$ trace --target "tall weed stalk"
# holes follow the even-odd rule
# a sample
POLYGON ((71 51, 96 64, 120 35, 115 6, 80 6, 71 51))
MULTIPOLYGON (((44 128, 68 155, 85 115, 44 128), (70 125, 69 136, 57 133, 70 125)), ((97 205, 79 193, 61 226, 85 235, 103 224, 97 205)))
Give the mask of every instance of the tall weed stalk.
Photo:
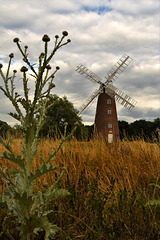
POLYGON ((64 40, 68 33, 64 31, 61 38, 57 35, 55 37, 55 41, 53 49, 49 55, 48 52, 48 45, 50 38, 45 34, 42 39, 44 43, 44 51, 39 55, 38 62, 38 71, 30 61, 28 57, 28 46, 22 47, 18 38, 15 38, 13 41, 17 46, 22 56, 25 66, 22 66, 20 70, 22 75, 23 89, 23 95, 21 95, 15 91, 15 81, 17 72, 15 69, 11 74, 11 66, 14 56, 13 52, 9 56, 9 61, 6 73, 2 70, 3 66, 4 65, 0 64, 0 73, 3 83, 0 89, 13 105, 15 112, 9 115, 19 121, 23 129, 23 140, 21 144, 21 154, 16 154, 12 147, 12 138, 6 141, 0 138, 0 143, 5 147, 5 151, 0 155, 1 159, 6 159, 17 165, 19 167, 9 170, 4 166, 0 171, 4 181, 8 184, 8 186, 2 195, 2 201, 5 205, 7 209, 18 222, 21 240, 30 240, 35 238, 33 237, 42 231, 45 232, 45 240, 53 239, 58 230, 57 226, 49 222, 47 215, 52 211, 47 211, 47 203, 60 197, 70 195, 67 190, 57 187, 58 182, 64 174, 64 168, 62 171, 58 179, 52 186, 48 187, 45 185, 42 190, 35 191, 35 181, 45 174, 60 168, 51 162, 56 156, 57 153, 62 146, 67 137, 65 133, 60 144, 57 149, 51 149, 49 157, 45 160, 41 155, 41 163, 33 172, 32 163, 37 153, 39 142, 39 132, 42 127, 44 120, 44 115, 47 108, 47 103, 51 90, 56 86, 53 82, 56 73, 59 69, 58 65, 52 72, 49 64, 58 49, 70 42, 70 39, 64 40), (32 101, 29 95, 30 91, 28 84, 28 70, 31 77, 35 79, 34 96, 32 101))

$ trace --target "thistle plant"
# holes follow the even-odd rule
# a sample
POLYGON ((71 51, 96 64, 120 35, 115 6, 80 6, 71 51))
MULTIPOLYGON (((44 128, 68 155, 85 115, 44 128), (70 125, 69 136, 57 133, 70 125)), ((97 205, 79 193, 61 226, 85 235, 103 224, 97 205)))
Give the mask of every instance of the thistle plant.
POLYGON ((12 147, 12 139, 7 140, 7 141, 0 138, 0 143, 7 149, 0 155, 1 160, 6 159, 17 164, 17 168, 11 170, 10 172, 5 166, 0 171, 4 181, 7 182, 8 186, 5 190, 2 196, 2 200, 5 204, 8 211, 15 217, 19 224, 20 235, 20 239, 28 240, 33 239, 35 235, 41 231, 45 232, 45 240, 49 239, 53 239, 58 227, 50 223, 47 217, 47 215, 51 212, 47 210, 47 203, 53 201, 59 197, 69 195, 67 190, 58 188, 57 184, 63 175, 65 169, 62 169, 58 180, 51 186, 44 185, 43 191, 35 191, 36 186, 35 181, 40 177, 45 174, 55 170, 60 167, 54 165, 52 160, 55 158, 58 151, 62 146, 67 137, 65 131, 58 149, 52 149, 48 160, 41 157, 42 163, 33 173, 32 163, 37 153, 39 142, 39 131, 41 130, 44 120, 44 115, 47 108, 49 107, 47 103, 51 91, 55 86, 53 81, 56 73, 59 69, 57 65, 53 71, 52 71, 50 63, 58 49, 70 42, 70 39, 66 40, 65 39, 68 34, 65 30, 60 38, 56 34, 54 45, 52 51, 48 54, 48 45, 50 41, 49 35, 44 35, 42 39, 44 43, 44 52, 41 53, 38 59, 38 68, 34 68, 34 64, 31 63, 28 57, 28 46, 22 47, 18 38, 14 38, 13 42, 16 44, 22 56, 25 65, 21 67, 20 71, 22 75, 23 89, 23 95, 21 95, 15 91, 15 83, 17 71, 15 69, 11 74, 11 69, 12 61, 14 57, 13 53, 9 54, 9 61, 6 73, 4 73, 2 64, 0 64, 0 73, 3 83, 0 89, 13 105, 15 112, 8 114, 19 121, 23 129, 23 140, 21 144, 21 152, 19 155, 15 153, 12 147), (30 94, 30 90, 28 87, 28 75, 35 79, 34 97, 31 99, 30 94), (37 118, 37 113, 39 117, 37 118))

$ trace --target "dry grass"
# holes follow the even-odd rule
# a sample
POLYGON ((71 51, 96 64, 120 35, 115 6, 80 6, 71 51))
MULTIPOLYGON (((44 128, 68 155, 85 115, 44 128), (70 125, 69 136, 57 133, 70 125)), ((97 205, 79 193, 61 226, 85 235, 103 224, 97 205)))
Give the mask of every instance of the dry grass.
MULTIPOLYGON (((123 141, 118 144, 108 144, 103 140, 93 140, 89 142, 79 142, 74 139, 65 143, 62 149, 58 152, 57 157, 53 162, 61 167, 66 167, 66 173, 61 185, 65 185, 66 181, 74 182, 76 190, 78 188, 78 184, 82 174, 85 170, 85 176, 89 183, 90 182, 98 177, 99 188, 105 192, 112 183, 115 179, 115 189, 119 190, 124 188, 124 186, 129 190, 140 190, 146 187, 153 181, 155 182, 160 172, 160 152, 159 147, 155 144, 143 142, 142 140, 129 142, 130 141, 123 141)), ((42 139, 39 146, 39 151, 33 163, 33 169, 34 169, 41 164, 40 155, 41 153, 43 157, 46 160, 52 148, 58 148, 59 140, 46 139, 42 139)), ((47 182, 51 185, 55 179, 55 173, 50 173, 42 177, 37 184, 39 188, 42 186, 42 182, 47 182)), ((21 139, 15 139, 13 143, 13 147, 17 153, 20 153, 21 147, 21 139)), ((0 167, 7 166, 8 168, 16 166, 8 161, 2 159, 0 162, 0 167)), ((0 192, 6 186, 1 184, 0 192)), ((4 150, 2 146, 0 146, 0 154, 4 150)), ((57 172, 58 175, 61 171, 57 172)))
MULTIPOLYGON (((149 200, 154 200, 157 196, 159 200, 159 193, 154 186, 148 187, 148 184, 158 182, 160 186, 159 176, 160 170, 160 149, 157 144, 147 143, 143 140, 128 142, 130 141, 123 141, 116 144, 108 144, 103 140, 93 140, 89 142, 81 142, 74 139, 66 141, 62 149, 58 152, 57 156, 54 160, 55 165, 59 165, 60 169, 45 175, 38 180, 37 185, 37 189, 43 189, 43 183, 53 184, 57 178, 61 171, 61 167, 66 167, 66 173, 60 184, 72 194, 66 198, 60 199, 49 204, 48 208, 54 212, 49 217, 51 222, 56 223, 60 229, 55 238, 61 240, 68 239, 96 240, 127 239, 156 240, 160 239, 160 213, 159 208, 148 208, 146 204, 149 200)), ((40 143, 38 153, 33 163, 33 172, 41 163, 40 156, 47 160, 52 147, 58 149, 60 140, 42 139, 40 143)), ((16 152, 20 154, 21 146, 21 139, 15 139, 13 143, 13 147, 16 152)), ((6 166, 9 168, 17 166, 2 158, 0 161, 0 167, 6 166)), ((12 228, 9 217, 7 228, 10 234, 9 236, 15 235, 15 224, 12 228)), ((0 224, 6 227, 6 221, 3 215, 4 208, 0 216, 0 224)), ((0 191, 2 192, 6 186, 0 178, 0 191)), ((4 149, 0 145, 0 154, 4 149)), ((39 236, 39 240, 44 238, 39 236)))

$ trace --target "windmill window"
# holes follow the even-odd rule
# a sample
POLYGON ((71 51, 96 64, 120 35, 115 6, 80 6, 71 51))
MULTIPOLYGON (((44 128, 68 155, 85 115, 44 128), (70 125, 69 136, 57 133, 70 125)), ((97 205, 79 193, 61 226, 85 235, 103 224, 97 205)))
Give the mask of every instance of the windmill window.
POLYGON ((110 128, 112 128, 112 124, 108 124, 108 128, 112 129, 110 128))
POLYGON ((111 100, 109 98, 107 101, 107 104, 111 104, 111 100))
POLYGON ((108 112, 109 116, 110 115, 112 114, 112 110, 109 109, 108 112))

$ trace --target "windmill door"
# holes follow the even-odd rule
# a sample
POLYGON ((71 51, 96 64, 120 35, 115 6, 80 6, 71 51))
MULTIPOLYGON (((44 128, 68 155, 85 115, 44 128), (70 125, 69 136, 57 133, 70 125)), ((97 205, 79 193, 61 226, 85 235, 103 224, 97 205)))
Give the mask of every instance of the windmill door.
POLYGON ((108 143, 113 143, 113 133, 108 133, 108 143))

